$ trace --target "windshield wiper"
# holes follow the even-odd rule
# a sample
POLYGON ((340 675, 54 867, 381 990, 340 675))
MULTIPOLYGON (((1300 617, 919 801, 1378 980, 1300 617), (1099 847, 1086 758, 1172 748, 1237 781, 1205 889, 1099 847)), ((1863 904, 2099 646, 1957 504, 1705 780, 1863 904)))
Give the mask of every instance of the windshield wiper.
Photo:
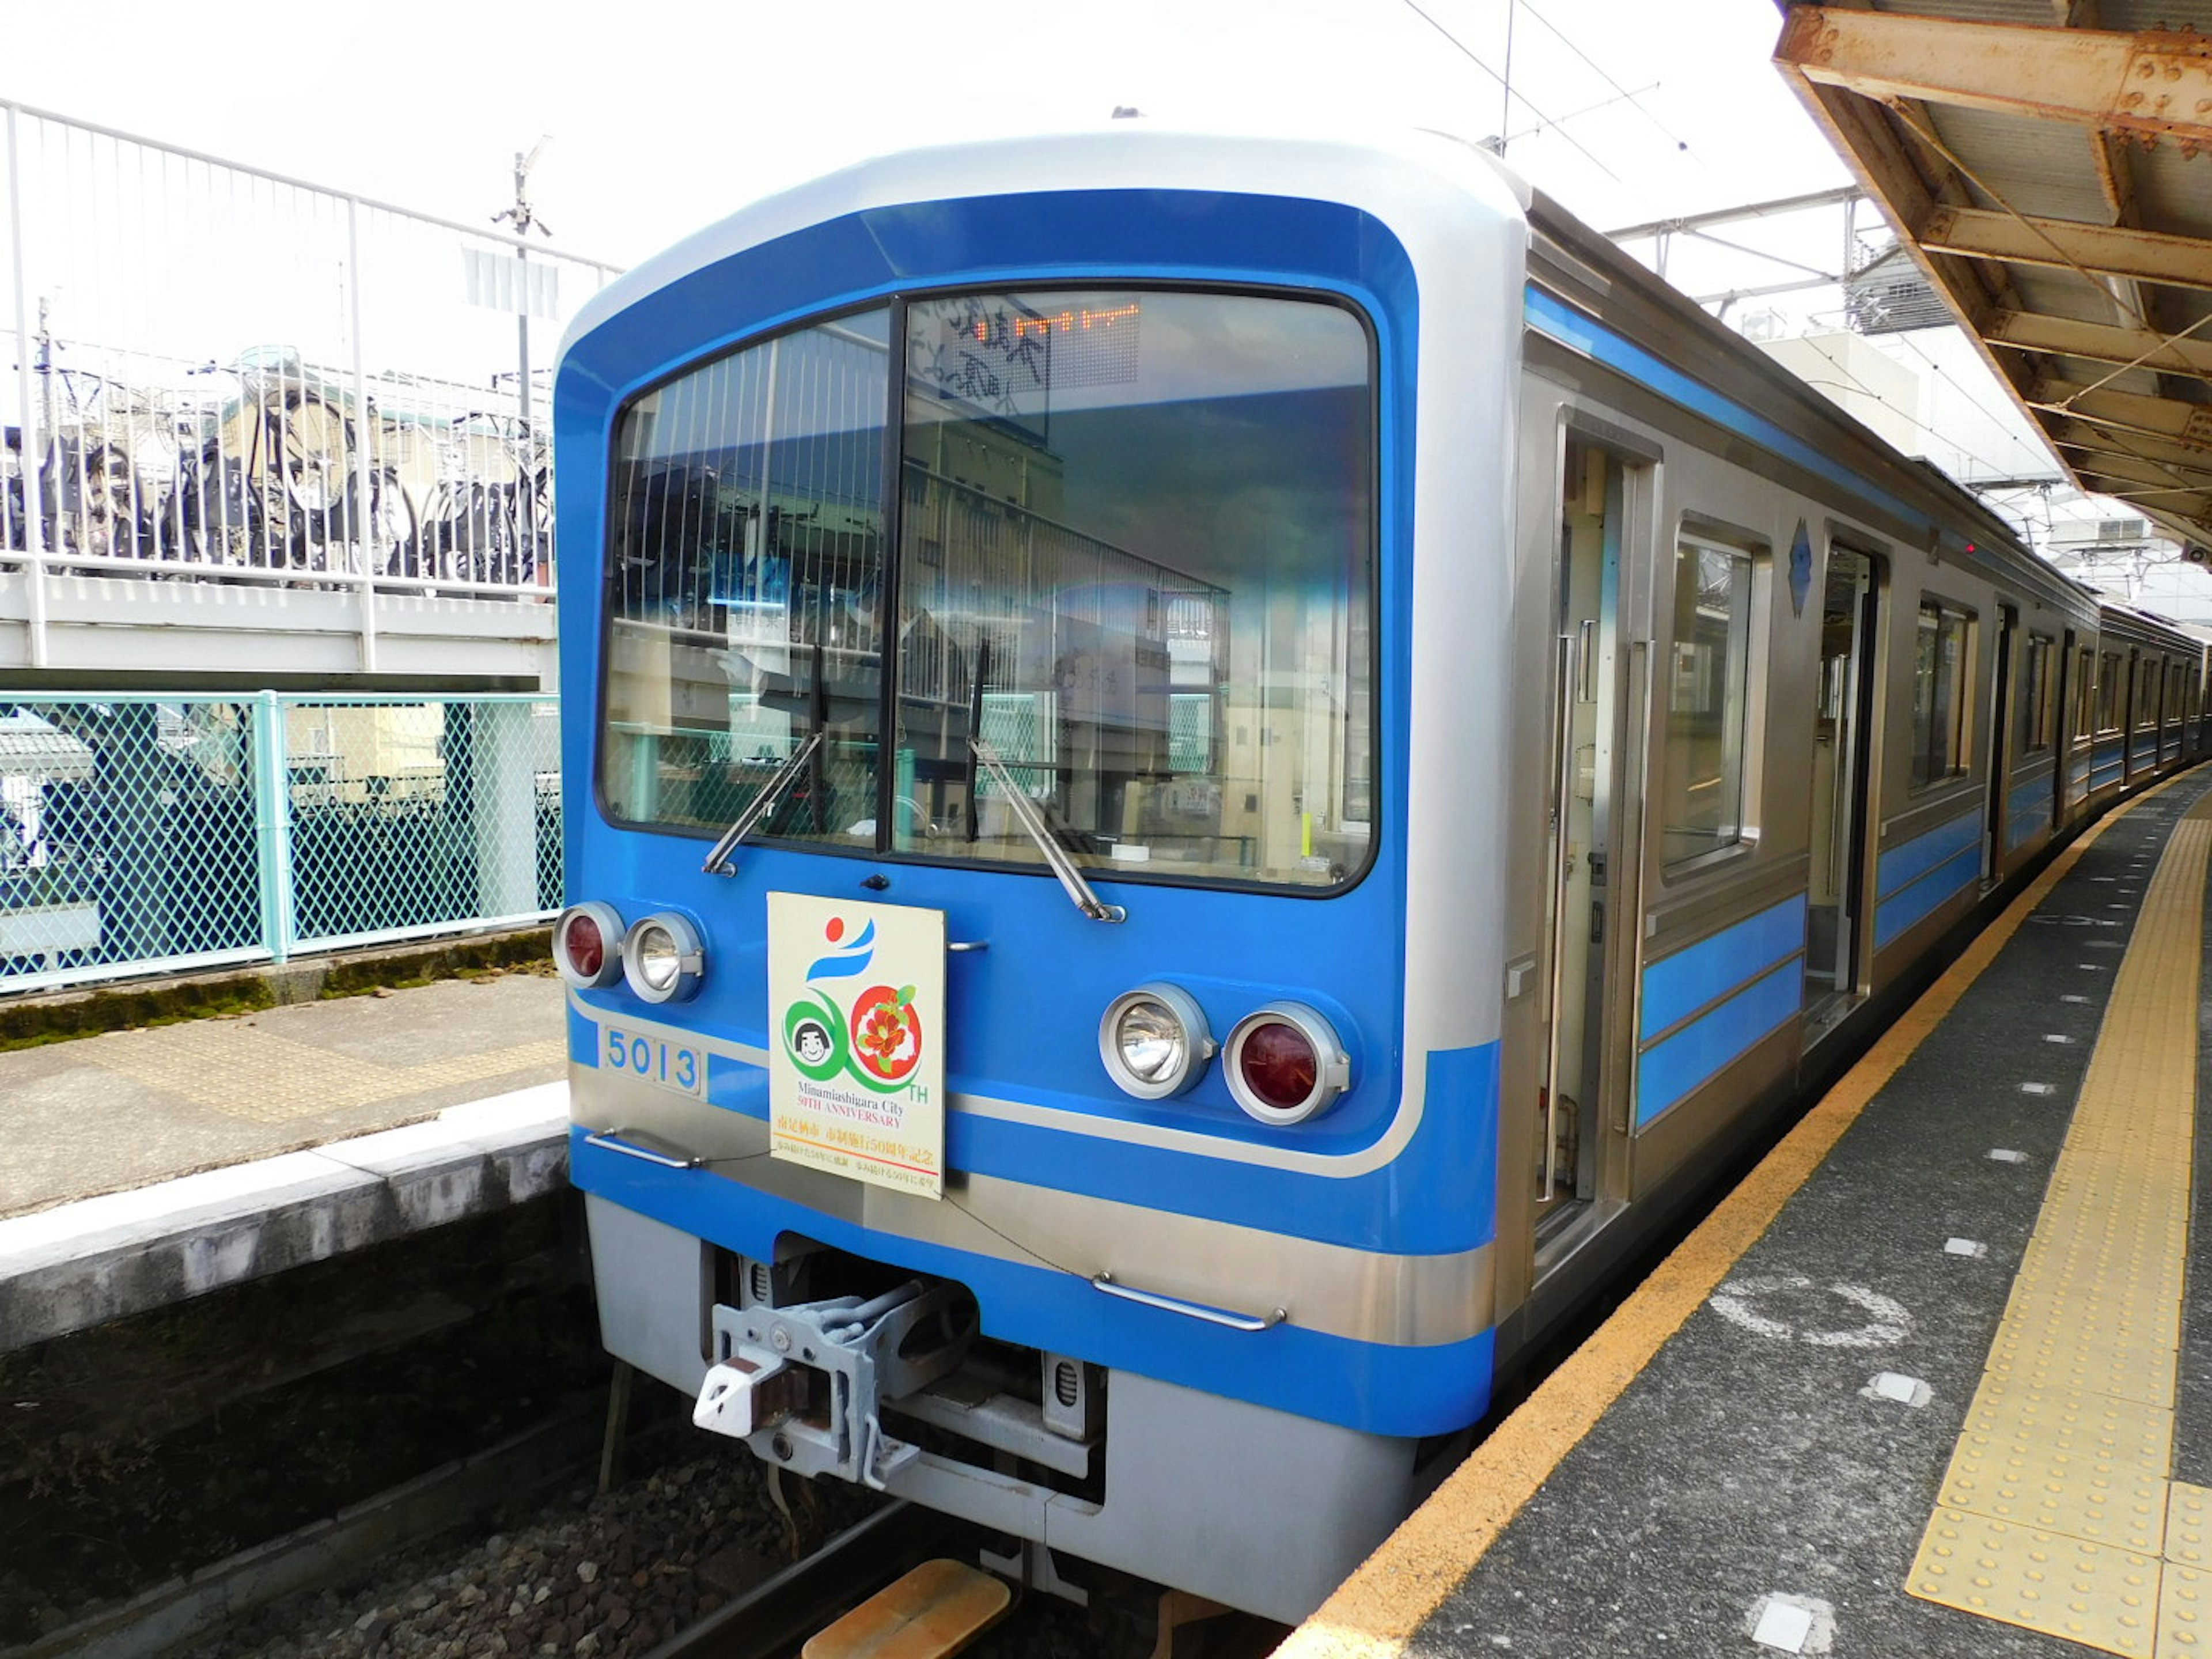
POLYGON ((1041 850, 1056 878, 1079 909, 1091 920, 1121 923, 1127 914, 1122 907, 1102 902, 994 749, 986 739, 972 734, 969 739, 970 750, 1002 793, 1017 821, 1041 850))
POLYGON ((821 742, 822 733, 818 729, 777 768, 775 773, 713 847, 702 866, 703 873, 734 876, 736 871, 729 855, 767 813, 794 779, 821 742))

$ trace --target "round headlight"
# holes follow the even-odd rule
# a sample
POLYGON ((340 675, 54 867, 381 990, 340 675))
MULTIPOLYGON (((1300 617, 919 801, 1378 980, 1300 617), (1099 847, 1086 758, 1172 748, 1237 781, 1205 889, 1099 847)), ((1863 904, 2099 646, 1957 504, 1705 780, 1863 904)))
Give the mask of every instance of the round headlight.
POLYGON ((1109 1004, 1099 1027, 1101 1060, 1117 1086, 1137 1098, 1155 1100, 1181 1094, 1196 1083, 1216 1049, 1202 1012, 1186 991, 1165 982, 1152 982, 1124 994, 1109 1004))
POLYGON ((552 952, 557 969, 569 984, 590 989, 608 985, 621 976, 624 928, 618 914, 605 902, 587 902, 570 906, 558 916, 552 933, 552 952))
POLYGON ((1226 1042, 1223 1068, 1231 1093, 1245 1113, 1261 1122, 1282 1126, 1304 1121, 1326 1110, 1350 1085, 1350 1057, 1328 1018, 1305 1004, 1286 1000, 1270 1004, 1237 1021, 1226 1042))
POLYGON ((661 913, 641 919, 629 928, 622 945, 622 970, 632 991, 642 1000, 656 1003, 688 999, 696 993, 703 970, 703 948, 696 929, 684 918, 672 913, 661 913))

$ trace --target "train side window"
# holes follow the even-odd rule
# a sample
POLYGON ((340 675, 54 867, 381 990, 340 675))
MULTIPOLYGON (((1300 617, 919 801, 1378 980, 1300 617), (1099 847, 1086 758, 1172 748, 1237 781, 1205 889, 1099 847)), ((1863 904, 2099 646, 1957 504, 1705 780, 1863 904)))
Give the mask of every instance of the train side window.
POLYGON ((1667 691, 1667 726, 1662 805, 1663 860, 1673 866, 1736 844, 1743 841, 1746 732, 1749 704, 1753 560, 1742 550, 1685 537, 1678 544, 1673 595, 1672 648, 1667 691))
POLYGON ((1918 789, 1958 775, 1966 771, 1966 730, 1965 723, 1972 617, 1967 611, 1935 600, 1923 599, 1918 611, 1912 709, 1911 786, 1918 789))
POLYGON ((2051 699, 2051 675, 2056 652, 2053 641, 2045 636, 2031 633, 2027 639, 2018 708, 2018 725, 2015 735, 2015 753, 2025 754, 2050 749, 2053 739, 2051 699))

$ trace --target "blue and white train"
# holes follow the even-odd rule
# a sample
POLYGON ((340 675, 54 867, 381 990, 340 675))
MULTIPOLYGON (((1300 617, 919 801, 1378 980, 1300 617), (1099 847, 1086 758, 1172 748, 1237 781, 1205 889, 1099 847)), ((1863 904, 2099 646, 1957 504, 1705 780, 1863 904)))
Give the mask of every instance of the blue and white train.
POLYGON ((860 1482, 987 1522, 1043 1583, 1077 1583, 1092 1562, 1284 1620, 1308 1613, 1437 1479, 1518 1356, 1907 987, 1983 903, 2106 802, 2203 750, 2203 651, 2156 618, 2113 611, 2027 554, 1974 501, 1876 438, 1472 149, 1434 135, 1363 143, 1181 134, 1132 121, 1092 134, 940 148, 866 163, 740 211, 611 286, 572 326, 556 380, 569 894, 555 945, 568 983, 574 1137, 607 1345, 781 1468, 860 1482))

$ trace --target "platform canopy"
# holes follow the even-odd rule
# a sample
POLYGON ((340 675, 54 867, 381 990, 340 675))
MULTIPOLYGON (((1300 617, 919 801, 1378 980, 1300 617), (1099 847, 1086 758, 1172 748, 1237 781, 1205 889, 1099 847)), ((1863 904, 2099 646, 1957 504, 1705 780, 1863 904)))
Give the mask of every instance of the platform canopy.
POLYGON ((1875 3, 1787 4, 1776 61, 1888 217, 1949 312, 1967 329, 2083 490, 2124 500, 2179 539, 2200 562, 2212 547, 2212 0, 1875 0, 1875 3))

